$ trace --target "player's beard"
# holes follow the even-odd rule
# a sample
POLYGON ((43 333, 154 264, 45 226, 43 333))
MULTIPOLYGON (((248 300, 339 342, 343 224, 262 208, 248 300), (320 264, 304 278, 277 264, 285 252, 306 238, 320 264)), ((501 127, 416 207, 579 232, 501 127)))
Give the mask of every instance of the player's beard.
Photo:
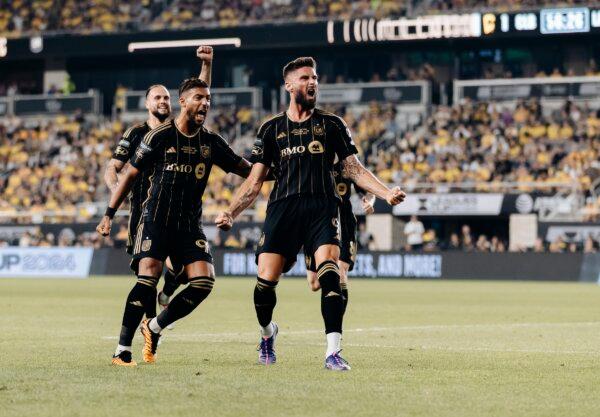
POLYGON ((316 95, 310 99, 307 94, 303 94, 302 92, 298 91, 295 96, 295 100, 297 104, 298 104, 305 109, 310 110, 314 109, 316 105, 316 95))
POLYGON ((158 119, 161 123, 165 121, 170 115, 170 112, 168 111, 165 113, 161 113, 157 108, 156 110, 152 112, 152 115, 158 119))
POLYGON ((197 111, 188 111, 187 113, 187 117, 190 124, 192 124, 197 128, 201 127, 206 119, 206 114, 201 122, 196 121, 197 111))

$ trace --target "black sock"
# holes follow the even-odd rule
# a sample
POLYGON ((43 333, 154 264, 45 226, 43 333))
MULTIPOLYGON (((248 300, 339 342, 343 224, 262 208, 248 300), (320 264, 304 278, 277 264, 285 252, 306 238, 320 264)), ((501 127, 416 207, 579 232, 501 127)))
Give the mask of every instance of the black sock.
POLYGON ((171 297, 179 286, 181 285, 178 279, 179 275, 184 273, 182 270, 180 273, 176 273, 172 270, 168 269, 164 277, 164 283, 162 293, 169 297, 171 297))
POLYGON ((272 320, 273 311, 277 302, 276 291, 277 282, 273 282, 265 280, 257 276, 257 282, 254 291, 254 303, 258 321, 261 327, 266 327, 272 320))
POLYGON ((154 310, 156 301, 156 285, 159 278, 139 275, 136 283, 128 295, 123 316, 121 332, 119 339, 119 344, 123 346, 131 346, 134 335, 145 313, 150 311, 150 304, 154 310))
POLYGON ((156 307, 157 293, 157 289, 155 285, 152 289, 152 294, 147 297, 149 297, 148 302, 144 305, 145 309, 145 314, 146 318, 152 318, 156 317, 156 307), (153 301, 150 301, 150 297, 151 299, 153 301))
POLYGON ((321 308, 322 314, 325 324, 325 333, 342 332, 342 324, 344 312, 344 306, 340 284, 339 268, 335 262, 331 261, 324 261, 317 269, 317 276, 321 286, 321 308))
POLYGON ((344 314, 345 314, 348 302, 348 292, 347 283, 340 283, 343 299, 343 304, 344 310, 343 308, 344 314))
POLYGON ((170 324, 190 314, 211 292, 214 284, 214 278, 205 276, 191 278, 187 287, 177 294, 169 304, 167 308, 160 313, 157 318, 157 322, 160 327, 164 328, 170 324))

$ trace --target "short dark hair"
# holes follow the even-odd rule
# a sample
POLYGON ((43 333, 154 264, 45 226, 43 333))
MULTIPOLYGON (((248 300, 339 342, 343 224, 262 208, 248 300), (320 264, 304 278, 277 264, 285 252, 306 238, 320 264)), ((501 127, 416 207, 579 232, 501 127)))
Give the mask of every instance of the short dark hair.
POLYGON ((180 84, 179 91, 180 98, 182 94, 186 91, 195 88, 209 88, 208 84, 204 81, 198 78, 193 77, 191 78, 186 79, 180 84))
POLYGON ((162 87, 166 89, 168 92, 168 90, 164 85, 160 84, 154 84, 150 86, 149 86, 147 90, 146 91, 146 98, 148 98, 148 96, 151 90, 157 87, 162 87))
POLYGON ((316 61, 311 57, 299 57, 288 63, 284 66, 283 71, 283 78, 285 79, 289 73, 294 71, 300 68, 306 67, 310 67, 316 70, 316 61))

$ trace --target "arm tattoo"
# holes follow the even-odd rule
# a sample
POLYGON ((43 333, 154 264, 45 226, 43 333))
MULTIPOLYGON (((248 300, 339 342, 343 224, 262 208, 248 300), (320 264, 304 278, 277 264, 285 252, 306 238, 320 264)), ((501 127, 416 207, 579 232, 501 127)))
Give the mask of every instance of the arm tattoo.
POLYGON ((230 212, 233 218, 235 218, 244 210, 253 203, 257 196, 260 189, 260 186, 256 188, 252 184, 245 181, 242 186, 238 192, 235 196, 229 208, 229 212, 230 212))
POLYGON ((352 158, 348 158, 342 161, 342 166, 343 164, 342 175, 343 177, 348 178, 354 181, 364 172, 364 168, 355 156, 352 158))

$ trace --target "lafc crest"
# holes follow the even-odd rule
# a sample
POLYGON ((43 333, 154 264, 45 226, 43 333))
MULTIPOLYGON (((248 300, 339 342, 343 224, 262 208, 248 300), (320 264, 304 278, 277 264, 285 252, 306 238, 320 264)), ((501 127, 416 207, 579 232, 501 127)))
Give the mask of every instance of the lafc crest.
POLYGON ((210 146, 200 146, 201 156, 204 158, 209 158, 211 153, 211 149, 210 146))
POLYGON ((324 130, 322 126, 320 125, 315 125, 313 128, 313 134, 316 135, 320 136, 324 135, 324 130))

